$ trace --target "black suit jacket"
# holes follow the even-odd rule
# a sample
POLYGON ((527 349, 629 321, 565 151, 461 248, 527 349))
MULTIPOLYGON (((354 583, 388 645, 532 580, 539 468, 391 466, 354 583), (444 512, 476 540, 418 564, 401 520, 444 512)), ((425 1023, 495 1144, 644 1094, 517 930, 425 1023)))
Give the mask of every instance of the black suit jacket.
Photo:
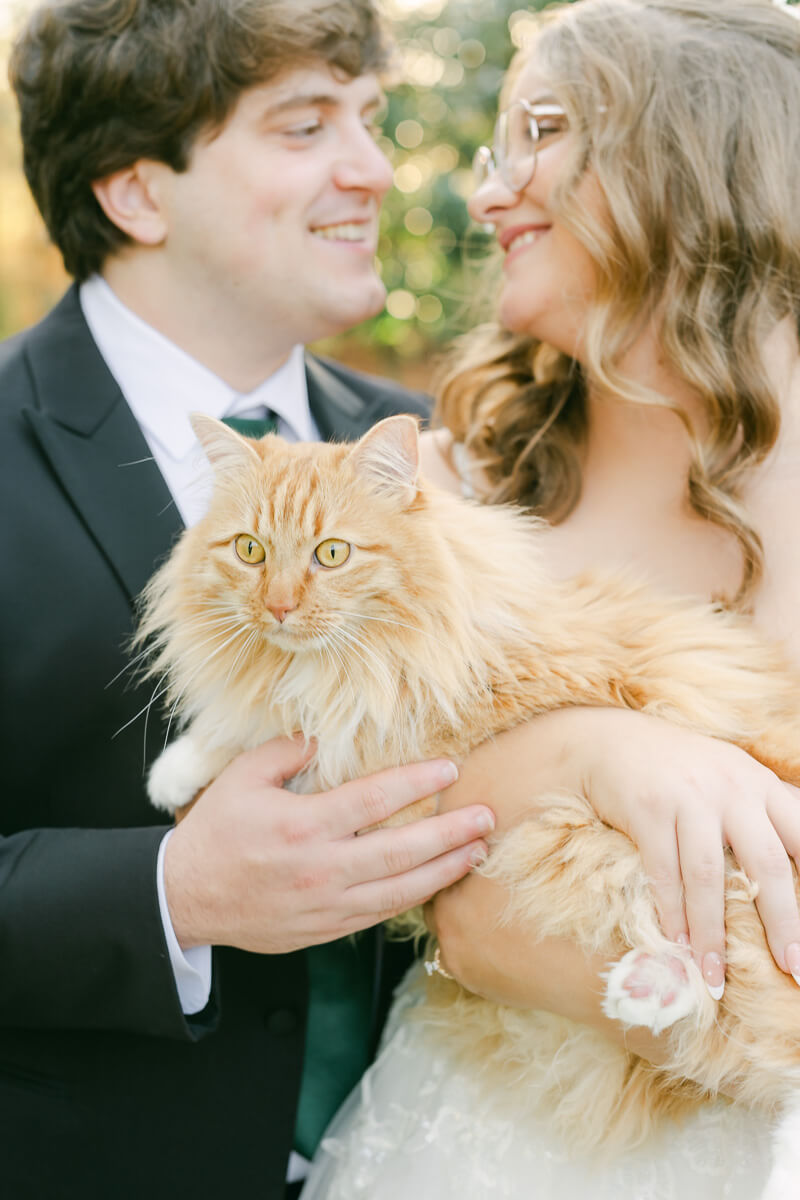
MULTIPOLYGON (((12 1200, 174 1200, 178 1197, 281 1198, 302 1063, 307 987, 304 953, 261 957, 227 949, 215 950, 213 999, 202 1014, 186 1020, 180 1010, 160 922, 155 883, 156 855, 165 828, 144 797, 143 771, 164 740, 160 717, 134 720, 152 694, 124 672, 134 599, 181 529, 181 521, 135 421, 88 332, 74 287, 44 322, 0 347, 0 484, 1 508, 0 605, 3 771, 0 830, 0 1193, 12 1200)), ((425 398, 308 355, 307 366, 311 410, 324 437, 356 437, 377 419, 396 411, 426 412, 425 398)))

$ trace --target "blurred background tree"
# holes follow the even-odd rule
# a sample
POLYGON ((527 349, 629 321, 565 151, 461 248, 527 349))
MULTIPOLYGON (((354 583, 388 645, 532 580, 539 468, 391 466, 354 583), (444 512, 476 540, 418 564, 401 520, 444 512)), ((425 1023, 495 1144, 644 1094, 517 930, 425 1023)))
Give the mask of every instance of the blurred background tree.
MULTIPOLYGON (((471 162, 476 146, 490 140, 501 77, 514 49, 522 45, 532 29, 532 10, 545 6, 542 0, 526 7, 518 0, 378 0, 391 24, 398 45, 397 84, 390 91, 381 145, 394 167, 395 188, 385 203, 379 254, 388 297, 384 313, 350 333, 320 344, 316 348, 361 367, 396 376, 420 388, 429 384, 431 359, 471 318, 475 286, 469 267, 486 249, 487 239, 467 216, 465 202, 471 191, 471 162)), ((67 282, 57 254, 49 244, 23 179, 16 128, 16 111, 3 73, 0 88, 0 338, 42 316, 62 292, 67 282)), ((0 0, 0 55, 4 59, 12 30, 36 0, 0 0)))

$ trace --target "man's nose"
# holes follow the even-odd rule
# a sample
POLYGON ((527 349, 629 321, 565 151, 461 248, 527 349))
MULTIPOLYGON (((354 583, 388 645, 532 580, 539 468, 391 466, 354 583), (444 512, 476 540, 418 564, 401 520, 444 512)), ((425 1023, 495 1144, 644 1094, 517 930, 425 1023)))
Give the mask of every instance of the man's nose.
POLYGON ((383 197, 393 185, 393 169, 389 161, 374 139, 370 131, 359 122, 359 128, 352 131, 342 149, 336 172, 336 181, 341 188, 362 188, 383 197))

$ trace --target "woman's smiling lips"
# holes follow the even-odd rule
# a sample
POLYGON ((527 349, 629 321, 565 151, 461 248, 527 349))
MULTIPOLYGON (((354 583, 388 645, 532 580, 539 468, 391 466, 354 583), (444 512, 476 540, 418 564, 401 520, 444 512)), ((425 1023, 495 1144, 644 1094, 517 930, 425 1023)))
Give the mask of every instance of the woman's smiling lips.
POLYGON ((545 223, 531 223, 522 225, 515 225, 501 232, 498 236, 499 243, 506 252, 506 264, 548 232, 551 226, 545 223))

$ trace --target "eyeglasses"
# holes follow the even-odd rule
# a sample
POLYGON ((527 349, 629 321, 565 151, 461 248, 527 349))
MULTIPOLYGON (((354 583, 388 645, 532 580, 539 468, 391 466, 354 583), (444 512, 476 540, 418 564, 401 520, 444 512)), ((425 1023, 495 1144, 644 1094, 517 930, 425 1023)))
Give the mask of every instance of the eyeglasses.
POLYGON ((543 136, 564 131, 567 127, 567 117, 564 109, 558 104, 534 104, 525 99, 518 99, 498 116, 494 131, 492 147, 480 146, 473 159, 473 173, 477 187, 481 187, 493 174, 498 173, 506 187, 513 192, 520 192, 529 184, 535 172, 538 146, 543 136))

